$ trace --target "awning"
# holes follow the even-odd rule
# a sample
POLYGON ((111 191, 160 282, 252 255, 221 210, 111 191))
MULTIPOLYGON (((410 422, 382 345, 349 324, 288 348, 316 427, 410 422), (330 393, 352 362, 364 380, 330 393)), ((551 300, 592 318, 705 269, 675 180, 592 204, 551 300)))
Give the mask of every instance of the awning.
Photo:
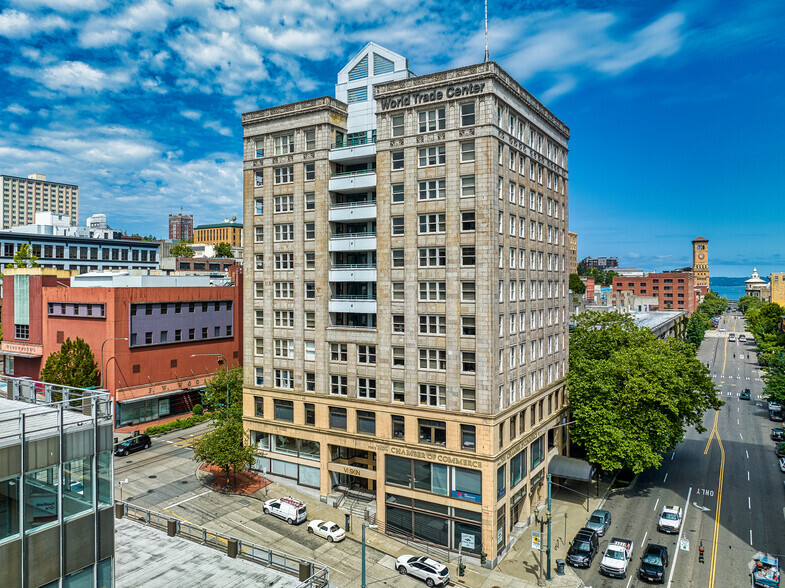
POLYGON ((41 359, 42 355, 40 354, 35 354, 3 350, 0 352, 2 355, 6 355, 11 356, 23 358, 36 358, 41 359))
POLYGON ((548 473, 555 477, 588 482, 592 480, 596 469, 593 465, 583 460, 557 455, 550 459, 548 466, 548 473))

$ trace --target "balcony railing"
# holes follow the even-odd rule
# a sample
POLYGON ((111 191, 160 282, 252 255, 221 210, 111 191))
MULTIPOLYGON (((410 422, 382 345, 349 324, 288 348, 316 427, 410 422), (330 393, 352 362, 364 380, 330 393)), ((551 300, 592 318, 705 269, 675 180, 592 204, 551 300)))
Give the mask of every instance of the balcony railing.
POLYGON ((375 294, 356 295, 336 294, 331 295, 331 300, 376 300, 377 298, 375 294))
POLYGON ((367 206, 376 205, 377 201, 375 199, 371 200, 356 201, 346 202, 332 203, 330 207, 332 209, 351 207, 362 206, 367 206))
POLYGON ((356 146, 368 144, 372 144, 376 142, 376 133, 374 130, 369 138, 367 134, 359 137, 347 138, 342 141, 334 143, 331 146, 332 149, 338 149, 340 148, 356 146))
POLYGON ((372 264, 332 264, 330 268, 336 270, 353 269, 376 269, 377 265, 374 263, 372 264))
POLYGON ((353 175, 376 174, 376 168, 366 168, 366 169, 338 172, 331 174, 331 178, 348 177, 353 175))
POLYGON ((347 239, 369 237, 376 237, 377 234, 376 231, 368 231, 366 232, 346 233, 332 234, 330 239, 347 239))

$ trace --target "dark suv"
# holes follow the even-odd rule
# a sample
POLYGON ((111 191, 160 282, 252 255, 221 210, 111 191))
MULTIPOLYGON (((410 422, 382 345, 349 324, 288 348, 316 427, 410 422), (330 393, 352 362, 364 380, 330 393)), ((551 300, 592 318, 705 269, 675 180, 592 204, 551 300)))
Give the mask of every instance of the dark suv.
POLYGON ((128 438, 117 444, 114 453, 117 456, 126 456, 134 452, 144 449, 148 449, 151 445, 150 437, 146 434, 139 434, 128 438))
POLYGON ((667 547, 661 545, 649 543, 641 559, 641 565, 639 569, 639 575, 641 580, 660 583, 664 583, 665 569, 668 565, 668 552, 667 547))
POLYGON ((587 568, 591 565, 593 558, 599 550, 598 534, 593 530, 584 527, 580 529, 573 540, 567 553, 566 562, 573 567, 580 567, 587 568))

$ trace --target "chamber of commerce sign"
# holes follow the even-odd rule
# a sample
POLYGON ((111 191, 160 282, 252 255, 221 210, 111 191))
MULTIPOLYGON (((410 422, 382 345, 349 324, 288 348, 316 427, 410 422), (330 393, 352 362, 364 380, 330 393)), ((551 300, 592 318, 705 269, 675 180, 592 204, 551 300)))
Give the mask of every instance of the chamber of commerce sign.
POLYGON ((439 89, 423 92, 417 92, 394 98, 381 98, 381 109, 384 110, 428 103, 464 96, 475 94, 482 92, 486 82, 454 85, 443 89, 439 89))

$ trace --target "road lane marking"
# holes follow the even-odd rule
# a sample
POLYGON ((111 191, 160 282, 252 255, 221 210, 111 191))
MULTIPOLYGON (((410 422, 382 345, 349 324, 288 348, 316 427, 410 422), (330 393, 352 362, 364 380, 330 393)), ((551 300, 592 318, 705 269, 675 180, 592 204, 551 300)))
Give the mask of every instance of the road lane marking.
POLYGON ((664 478, 663 483, 665 483, 667 481, 668 473, 666 473, 664 478))
POLYGON ((739 431, 739 435, 742 441, 743 441, 743 437, 739 431))
POLYGON ((626 588, 629 588, 632 580, 633 578, 632 574, 631 576, 629 576, 626 588))
POLYGON ((747 480, 750 481, 750 473, 751 472, 747 471, 747 480))
POLYGON ((704 455, 707 454, 712 440, 715 435, 718 435, 717 427, 718 417, 719 412, 715 410, 715 417, 712 429, 711 430, 709 438, 707 440, 706 445, 704 451, 704 455))
POLYGON ((708 588, 714 588, 715 584, 717 553, 717 547, 719 536, 722 494, 724 477, 725 455, 724 448, 719 433, 716 434, 717 441, 720 449, 721 455, 719 477, 716 513, 712 546, 711 565, 708 588))
POLYGON ((737 425, 739 425, 739 419, 737 419, 737 425))
POLYGON ((752 547, 753 542, 752 537, 752 529, 750 529, 750 540, 749 542, 752 547))
POLYGON ((659 498, 658 498, 655 503, 653 510, 655 511, 657 510, 657 506, 659 502, 659 498))
MULTIPOLYGON (((687 500, 684 509, 682 518, 682 522, 676 544, 678 545, 680 544, 683 531, 684 527, 684 521, 686 520, 686 516, 692 489, 690 486, 688 493, 687 500)), ((668 581, 668 588, 672 587, 671 586, 672 580, 675 569, 678 556, 680 550, 676 549, 674 554, 673 559, 671 566, 671 570, 668 581)))
POLYGON ((178 502, 170 505, 164 508, 164 510, 167 510, 180 505, 194 499, 202 496, 211 492, 212 492, 212 490, 208 490, 206 491, 178 502))
POLYGON ((672 454, 671 459, 672 460, 674 459, 675 455, 675 450, 672 454))
POLYGON ((644 535, 643 539, 641 543, 641 549, 645 544, 648 532, 647 530, 644 535))
POLYGON ((751 510, 751 499, 748 495, 748 509, 751 510))
POLYGON ((749 455, 747 450, 745 450, 746 458, 749 459, 749 455))

